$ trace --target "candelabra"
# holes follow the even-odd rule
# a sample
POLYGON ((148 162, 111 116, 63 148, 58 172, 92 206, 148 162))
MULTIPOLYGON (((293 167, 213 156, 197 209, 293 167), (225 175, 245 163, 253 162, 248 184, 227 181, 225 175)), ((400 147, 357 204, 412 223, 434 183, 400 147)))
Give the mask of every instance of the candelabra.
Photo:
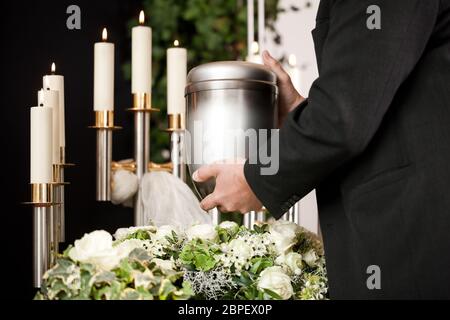
MULTIPOLYGON (((185 182, 186 176, 184 153, 184 129, 183 120, 180 114, 173 115, 169 115, 169 126, 167 130, 171 135, 171 162, 160 164, 150 162, 150 117, 152 112, 158 112, 159 110, 151 106, 151 95, 146 93, 142 94, 133 94, 133 107, 127 110, 134 114, 134 159, 127 162, 116 162, 112 161, 112 131, 121 128, 114 125, 114 116, 112 111, 96 111, 96 125, 91 127, 97 130, 97 166, 96 183, 97 187, 96 196, 97 201, 110 201, 112 184, 111 181, 111 172, 118 170, 126 170, 135 173, 139 180, 143 177, 145 173, 152 171, 164 171, 171 172, 185 182)), ((139 188, 134 199, 134 224, 137 226, 145 225, 143 204, 139 188)))
POLYGON ((65 242, 65 232, 64 187, 70 183, 64 181, 64 169, 75 165, 65 162, 64 149, 62 146, 60 152, 60 163, 54 163, 52 169, 52 183, 31 183, 31 201, 23 203, 33 207, 33 283, 36 288, 41 287, 43 276, 47 269, 55 264, 55 258, 59 251, 59 242, 65 242))

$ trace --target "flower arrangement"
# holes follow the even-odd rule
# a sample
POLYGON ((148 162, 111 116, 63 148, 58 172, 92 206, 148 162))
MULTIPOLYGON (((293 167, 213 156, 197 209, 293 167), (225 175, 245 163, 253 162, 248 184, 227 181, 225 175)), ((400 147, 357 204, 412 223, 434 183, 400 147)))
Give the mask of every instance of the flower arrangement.
POLYGON ((195 225, 182 232, 171 226, 162 226, 158 228, 153 226, 118 229, 114 237, 105 231, 95 231, 78 240, 57 258, 56 265, 45 273, 43 286, 34 299, 103 299, 107 300, 124 299, 159 300, 180 299, 237 299, 242 300, 265 299, 326 299, 328 290, 324 256, 321 243, 315 235, 293 223, 282 221, 254 226, 254 230, 250 230, 227 220, 216 227, 209 225, 195 225))

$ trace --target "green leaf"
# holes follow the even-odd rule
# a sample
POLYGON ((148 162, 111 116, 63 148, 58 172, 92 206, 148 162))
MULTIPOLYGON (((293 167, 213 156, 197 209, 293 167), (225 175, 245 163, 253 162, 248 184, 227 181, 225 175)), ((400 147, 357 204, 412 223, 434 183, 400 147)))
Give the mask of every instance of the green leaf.
POLYGON ((278 300, 283 300, 283 298, 275 292, 271 290, 267 289, 264 289, 264 293, 266 294, 273 299, 278 300))

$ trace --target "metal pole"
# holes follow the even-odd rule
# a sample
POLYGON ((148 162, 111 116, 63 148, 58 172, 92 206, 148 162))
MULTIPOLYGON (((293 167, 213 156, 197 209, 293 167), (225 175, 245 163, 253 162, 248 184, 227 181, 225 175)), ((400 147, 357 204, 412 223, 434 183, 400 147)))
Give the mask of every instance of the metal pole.
POLYGON ((173 167, 172 171, 173 175, 179 178, 185 182, 186 180, 186 168, 184 156, 184 131, 180 130, 176 130, 171 133, 171 160, 173 167))
POLYGON ((34 206, 33 209, 33 228, 34 230, 33 235, 34 239, 33 246, 34 247, 33 254, 33 283, 35 288, 41 288, 43 276, 49 266, 49 254, 48 241, 47 218, 47 213, 50 211, 48 207, 44 207, 34 206))
POLYGON ((209 210, 209 214, 211 215, 212 223, 215 226, 219 224, 220 224, 221 220, 220 215, 220 211, 216 208, 209 210))
POLYGON ((262 211, 258 211, 257 214, 256 218, 258 222, 265 222, 266 220, 266 216, 265 212, 261 210, 262 211))
MULTIPOLYGON (((135 128, 134 137, 135 143, 134 156, 136 164, 136 174, 139 180, 140 181, 143 176, 147 171, 147 167, 149 162, 150 152, 150 113, 143 111, 135 111, 135 128)), ((140 190, 139 190, 135 196, 134 211, 134 220, 135 226, 141 226, 145 225, 144 216, 144 210, 140 190)))
POLYGON ((297 202, 294 207, 294 211, 293 216, 294 214, 293 221, 293 222, 299 225, 300 225, 300 202, 297 202))
POLYGON ((96 189, 96 197, 97 201, 111 201, 111 176, 112 148, 112 130, 108 129, 97 129, 97 165, 96 172, 97 176, 96 181, 97 184, 96 189))
POLYGON ((251 212, 245 214, 244 217, 244 226, 249 229, 253 229, 256 221, 256 213, 255 211, 251 211, 251 212))

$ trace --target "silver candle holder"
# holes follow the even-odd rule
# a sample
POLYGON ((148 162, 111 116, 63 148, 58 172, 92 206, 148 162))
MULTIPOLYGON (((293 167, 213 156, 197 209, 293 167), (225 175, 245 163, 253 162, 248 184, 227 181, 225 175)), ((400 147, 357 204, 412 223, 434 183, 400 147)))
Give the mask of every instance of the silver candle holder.
POLYGON ((49 240, 55 236, 54 221, 52 208, 58 203, 55 203, 53 198, 54 192, 54 185, 50 183, 35 183, 31 185, 31 201, 24 203, 33 207, 33 284, 35 288, 40 288, 42 284, 44 274, 52 264, 52 257, 56 253, 55 249, 56 242, 49 240))
POLYGON ((186 183, 186 165, 184 145, 185 133, 184 119, 181 114, 168 114, 168 128, 166 131, 170 133, 171 137, 170 151, 171 155, 172 170, 172 174, 179 178, 186 183))
POLYGON ((95 125, 90 127, 91 128, 96 129, 96 137, 97 141, 96 148, 96 201, 111 201, 111 177, 112 155, 112 147, 113 131, 122 128, 114 125, 114 111, 108 110, 104 110, 100 111, 95 111, 95 125))

